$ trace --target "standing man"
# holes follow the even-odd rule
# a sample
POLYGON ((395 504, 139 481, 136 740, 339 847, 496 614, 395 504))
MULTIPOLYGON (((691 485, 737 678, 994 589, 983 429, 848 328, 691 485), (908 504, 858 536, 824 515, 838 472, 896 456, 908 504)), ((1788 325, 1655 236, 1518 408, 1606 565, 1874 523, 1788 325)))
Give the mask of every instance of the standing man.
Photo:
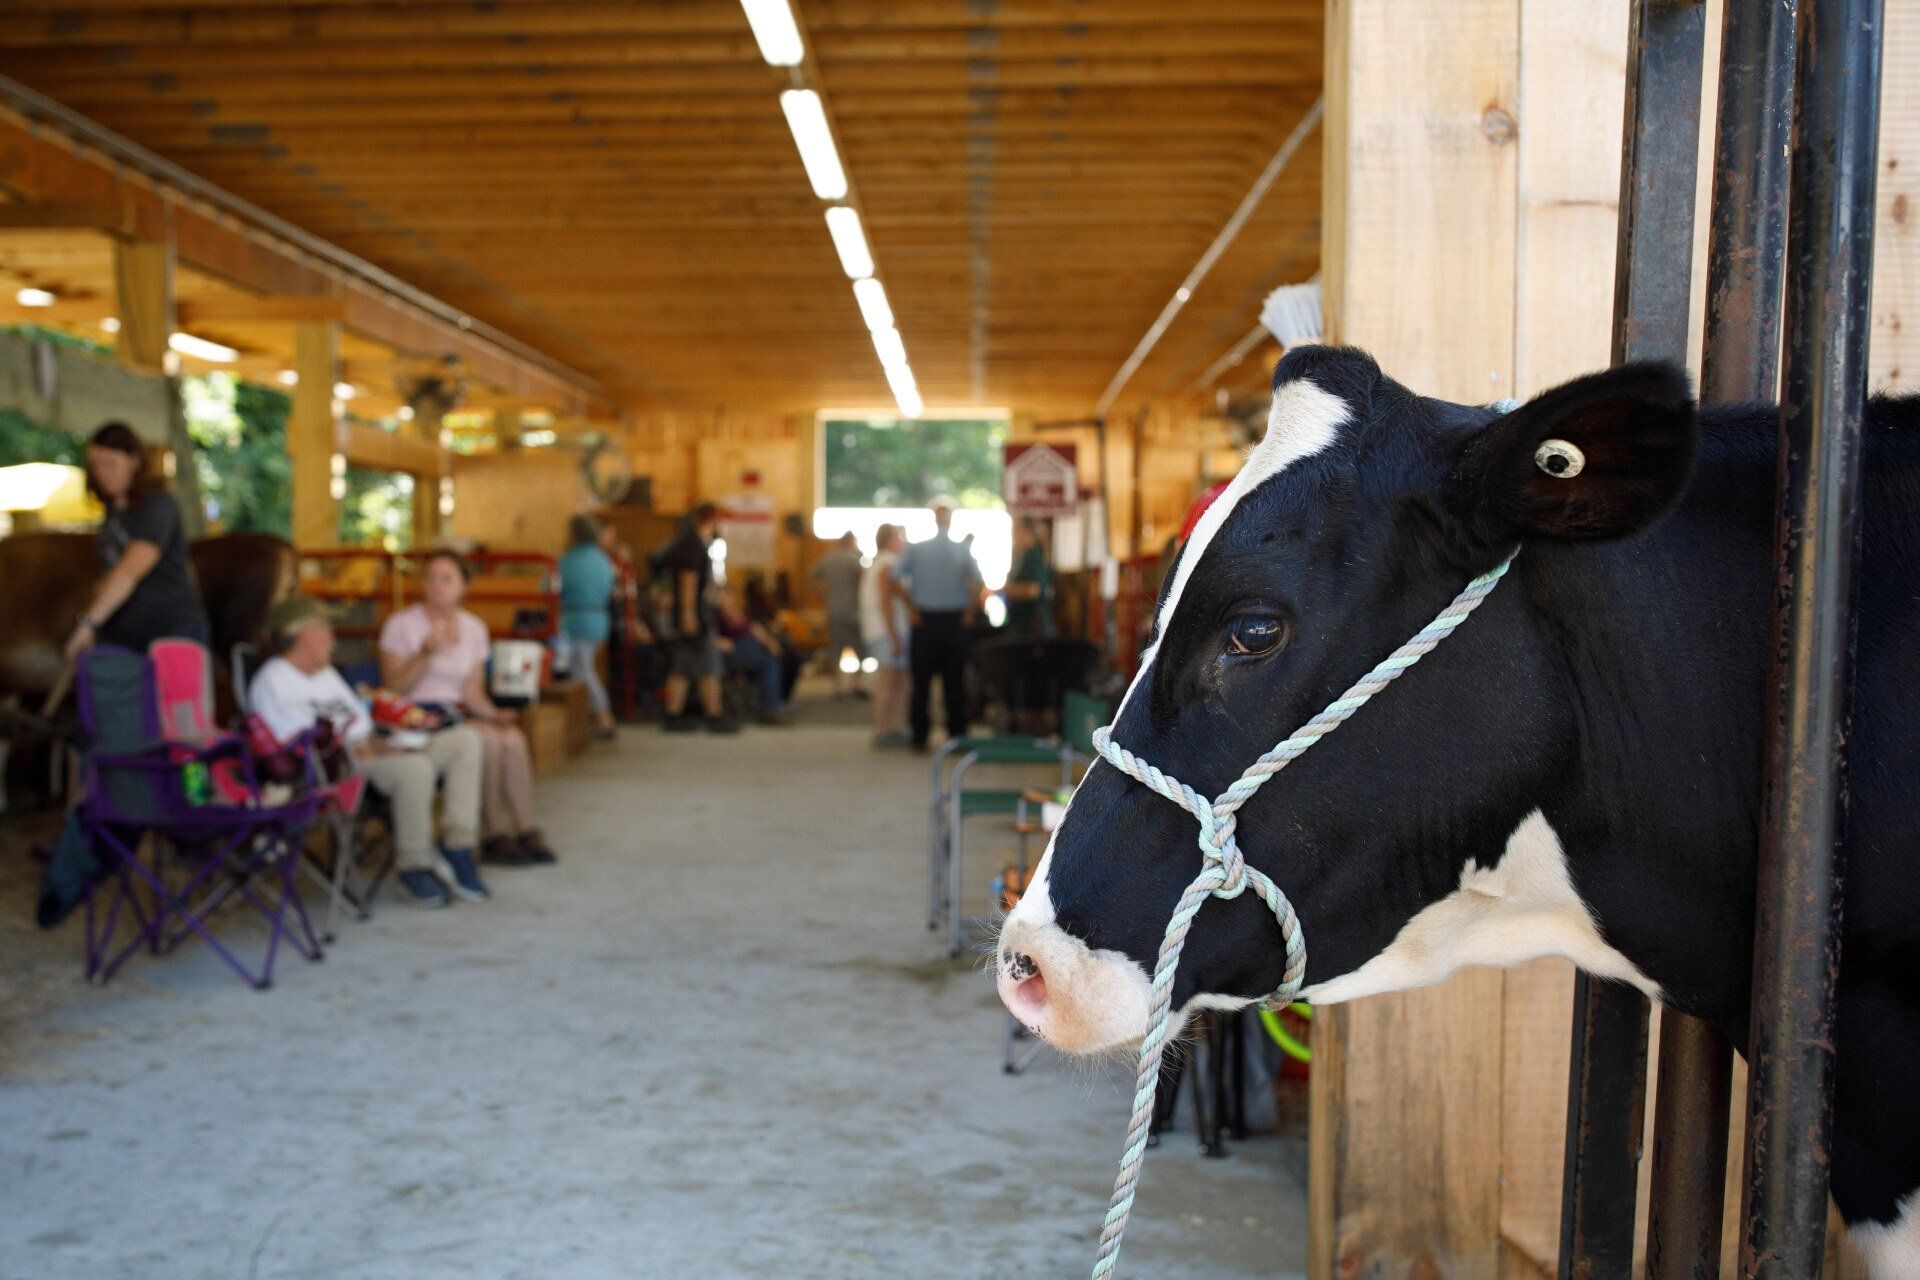
POLYGON ((925 751, 931 731, 930 701, 932 680, 940 677, 949 737, 964 737, 968 727, 966 679, 967 633, 984 588, 970 545, 951 538, 952 502, 942 496, 931 503, 936 525, 935 537, 906 547, 895 573, 905 585, 914 616, 909 649, 912 677, 910 724, 914 750, 925 751))
POLYGON ((690 732, 696 727, 688 711, 689 693, 696 690, 710 732, 735 733, 739 727, 725 716, 721 690, 722 661, 716 642, 716 620, 711 596, 713 572, 711 547, 719 525, 719 510, 713 503, 701 502, 684 518, 674 539, 656 556, 656 570, 667 578, 669 599, 664 638, 671 666, 665 688, 664 727, 669 732, 690 732))
MULTIPOLYGON (((860 587, 864 569, 856 535, 850 531, 844 534, 814 568, 811 576, 822 587, 826 608, 827 651, 833 675, 835 697, 844 697, 849 692, 847 676, 842 667, 844 655, 849 648, 860 661, 866 657, 861 626, 860 587)), ((864 690, 860 670, 857 665, 851 683, 851 691, 858 696, 864 690)))

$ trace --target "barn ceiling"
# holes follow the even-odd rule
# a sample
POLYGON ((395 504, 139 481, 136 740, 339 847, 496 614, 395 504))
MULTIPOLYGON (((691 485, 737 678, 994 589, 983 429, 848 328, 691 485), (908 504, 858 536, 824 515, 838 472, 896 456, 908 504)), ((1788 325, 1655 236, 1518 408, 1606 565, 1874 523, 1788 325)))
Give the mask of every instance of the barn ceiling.
MULTIPOLYGON (((786 409, 891 403, 883 377, 777 103, 788 74, 762 62, 737 0, 349 0, 281 5, 244 0, 9 0, 0 7, 0 71, 585 371, 633 405, 786 409)), ((923 395, 932 408, 986 403, 1057 416, 1086 412, 1320 91, 1322 0, 794 0, 923 395)), ((1311 136, 1119 400, 1178 393, 1250 328, 1266 288, 1304 279, 1317 268, 1320 153, 1311 136)))

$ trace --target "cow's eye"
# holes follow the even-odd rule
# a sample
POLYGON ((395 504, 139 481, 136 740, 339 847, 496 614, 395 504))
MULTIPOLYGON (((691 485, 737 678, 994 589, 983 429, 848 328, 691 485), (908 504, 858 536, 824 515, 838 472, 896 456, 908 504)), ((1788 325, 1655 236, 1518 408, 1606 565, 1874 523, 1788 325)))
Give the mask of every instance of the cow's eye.
POLYGON ((1248 615, 1232 619, 1226 626, 1226 648, 1230 654, 1247 655, 1264 654, 1274 649, 1284 637, 1284 625, 1279 618, 1263 615, 1248 615))

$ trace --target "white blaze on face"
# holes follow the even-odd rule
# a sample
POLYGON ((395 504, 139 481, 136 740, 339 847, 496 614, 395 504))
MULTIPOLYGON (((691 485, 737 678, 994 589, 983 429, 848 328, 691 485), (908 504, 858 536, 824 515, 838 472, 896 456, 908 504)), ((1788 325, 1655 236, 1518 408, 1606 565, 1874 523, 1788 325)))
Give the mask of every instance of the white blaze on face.
POLYGON ((1304 377, 1282 384, 1273 394, 1267 430, 1229 485, 1199 518, 1181 554, 1174 578, 1156 615, 1155 643, 1143 653, 1140 664, 1115 717, 1115 723, 1148 672, 1189 582, 1210 545, 1244 498, 1296 462, 1328 448, 1338 438, 1338 429, 1352 418, 1347 402, 1304 377))
POLYGON ((1627 982, 1658 1001, 1660 988, 1601 937, 1591 913, 1573 885, 1560 839, 1542 814, 1536 809, 1514 829, 1499 860, 1486 870, 1469 860, 1457 890, 1413 916, 1384 951, 1353 971, 1303 990, 1301 998, 1318 1005, 1433 984, 1467 966, 1510 967, 1541 956, 1561 956, 1596 976, 1627 982))
MULTIPOLYGON (((1053 847, 1051 839, 1031 882, 1003 925, 995 959, 1000 992, 1010 1011, 1057 1048, 1072 1052, 1093 1052, 1137 1041, 1146 1031, 1151 978, 1141 965, 1121 952, 1092 949, 1058 925, 1048 889, 1053 847)), ((1201 517, 1180 557, 1179 568, 1156 618, 1156 635, 1164 635, 1196 567, 1241 500, 1296 461, 1329 447, 1351 414, 1345 402, 1306 379, 1296 379, 1275 390, 1267 431, 1229 486, 1201 517)), ((1146 677, 1158 652, 1158 639, 1145 653, 1120 708, 1120 712, 1146 677)), ((1191 1004, 1197 1007, 1235 1007, 1248 1001, 1200 995, 1191 1004)), ((1135 856, 1135 850, 1116 849, 1117 857, 1135 856)))

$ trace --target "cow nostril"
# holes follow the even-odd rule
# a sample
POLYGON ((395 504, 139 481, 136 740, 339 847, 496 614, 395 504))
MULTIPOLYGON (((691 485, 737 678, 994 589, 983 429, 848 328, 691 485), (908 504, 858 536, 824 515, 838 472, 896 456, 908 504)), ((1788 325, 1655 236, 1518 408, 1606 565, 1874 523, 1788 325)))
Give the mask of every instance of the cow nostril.
POLYGON ((1003 1001, 1011 1013, 1023 1024, 1032 1029, 1039 1029, 1046 1018, 1049 1000, 1046 979, 1033 959, 1024 953, 1010 952, 1006 957, 999 985, 1003 1001))

